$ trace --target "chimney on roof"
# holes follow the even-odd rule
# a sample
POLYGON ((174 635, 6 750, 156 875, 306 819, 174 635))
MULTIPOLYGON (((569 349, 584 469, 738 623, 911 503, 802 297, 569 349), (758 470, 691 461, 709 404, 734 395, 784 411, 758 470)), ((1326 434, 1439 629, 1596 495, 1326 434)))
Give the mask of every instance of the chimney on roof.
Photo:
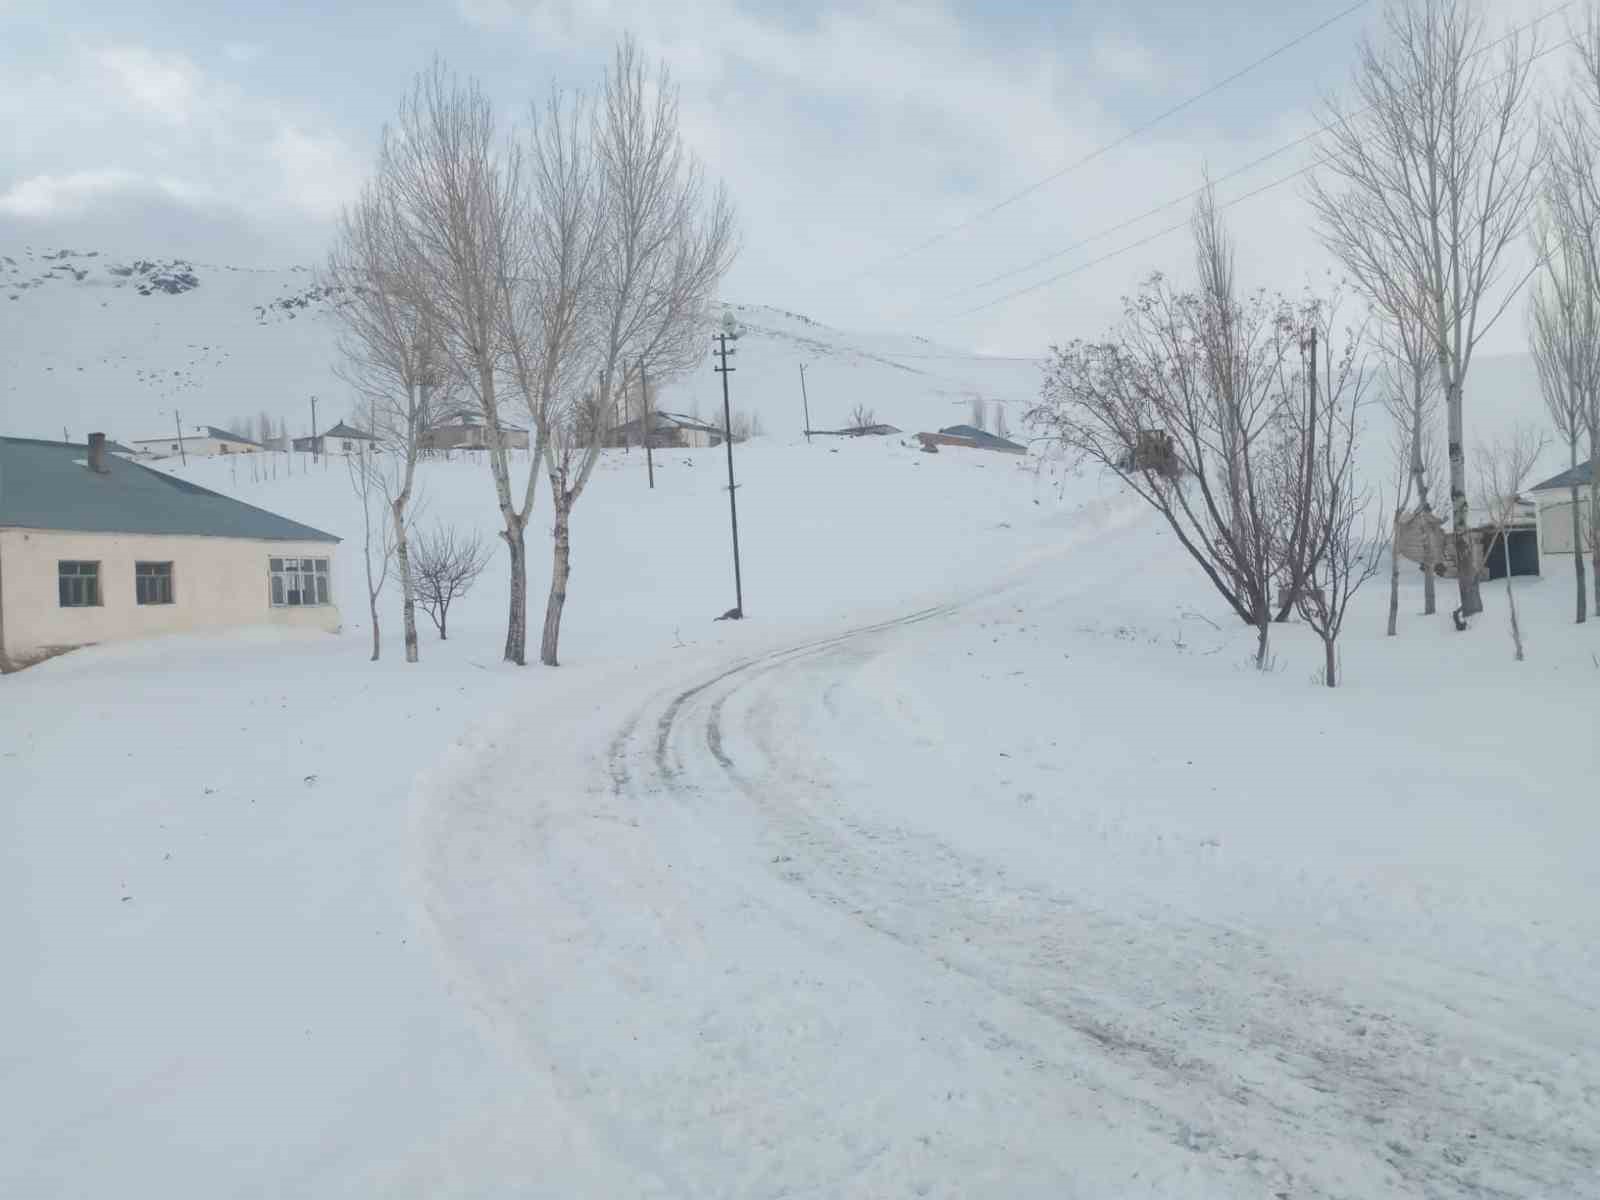
POLYGON ((103 474, 108 473, 109 469, 106 464, 106 434, 97 432, 89 434, 88 443, 88 465, 92 471, 103 474))

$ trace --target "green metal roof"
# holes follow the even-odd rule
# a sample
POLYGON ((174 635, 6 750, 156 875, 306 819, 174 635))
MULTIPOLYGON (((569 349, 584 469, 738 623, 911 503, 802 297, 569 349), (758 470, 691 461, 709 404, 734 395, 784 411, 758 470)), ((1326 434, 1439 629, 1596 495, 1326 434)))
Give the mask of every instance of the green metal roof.
POLYGON ((88 451, 84 444, 0 437, 0 527, 115 533, 210 536, 259 540, 339 542, 338 537, 107 453, 105 474, 94 472, 86 466, 88 451))

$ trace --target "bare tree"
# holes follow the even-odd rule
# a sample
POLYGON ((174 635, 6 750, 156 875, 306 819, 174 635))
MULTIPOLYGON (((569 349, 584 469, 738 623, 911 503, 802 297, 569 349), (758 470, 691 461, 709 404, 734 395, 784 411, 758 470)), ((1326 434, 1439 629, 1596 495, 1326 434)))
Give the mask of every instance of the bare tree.
POLYGON ((487 565, 490 550, 477 532, 465 533, 441 522, 417 540, 413 560, 417 599, 435 625, 441 640, 447 640, 448 609, 455 600, 467 594, 487 565))
POLYGON ((455 378, 472 397, 485 427, 488 464, 503 524, 501 535, 510 557, 508 621, 503 658, 520 665, 525 662, 527 589, 525 531, 536 497, 538 449, 530 457, 525 484, 514 493, 511 455, 502 426, 502 381, 515 356, 507 340, 522 326, 507 317, 515 309, 514 289, 529 271, 528 220, 522 150, 516 143, 501 139, 492 105, 474 80, 461 81, 437 62, 414 82, 381 146, 379 172, 392 190, 394 212, 419 280, 417 292, 455 378))
POLYGON ((1182 546, 1241 620, 1258 629, 1257 666, 1266 668, 1272 608, 1270 586, 1284 560, 1285 530, 1294 528, 1304 456, 1298 440, 1306 424, 1286 414, 1286 405, 1305 392, 1297 369, 1305 328, 1301 315, 1283 300, 1260 293, 1241 298, 1236 287, 1232 247, 1208 190, 1197 204, 1192 228, 1201 290, 1180 293, 1157 275, 1124 304, 1124 320, 1109 340, 1096 343, 1077 341, 1055 349, 1040 402, 1027 419, 1071 450, 1114 471, 1167 522, 1182 546))
POLYGON ((1438 387, 1435 352, 1422 323, 1410 311, 1389 315, 1389 324, 1379 344, 1383 359, 1382 402, 1391 423, 1391 451, 1396 470, 1390 609, 1388 634, 1394 637, 1397 627, 1400 544, 1403 522, 1409 522, 1421 535, 1420 563, 1424 584, 1424 616, 1436 613, 1434 516, 1430 500, 1439 472, 1437 435, 1438 387), (1407 515, 1413 496, 1416 501, 1415 511, 1407 515))
POLYGON ((1503 556, 1510 628, 1516 661, 1524 661, 1524 646, 1515 601, 1509 543, 1509 529, 1519 503, 1519 494, 1547 442, 1543 434, 1524 426, 1488 445, 1479 447, 1476 457, 1480 501, 1489 516, 1494 538, 1503 556))
MULTIPOLYGON (((1591 288, 1600 280, 1600 30, 1600 13, 1590 6, 1582 29, 1571 33, 1578 60, 1570 88, 1553 110, 1545 192, 1564 250, 1578 253, 1591 288)), ((1591 392, 1584 421, 1587 429, 1590 471, 1587 540, 1591 555, 1591 589, 1596 617, 1600 615, 1600 387, 1591 392)))
POLYGON ((975 429, 986 430, 987 406, 981 396, 971 396, 969 404, 969 422, 975 429))
POLYGON ((993 432, 998 436, 1004 438, 1009 437, 1009 428, 1005 404, 1001 401, 995 401, 993 407, 993 432))
MULTIPOLYGON (((560 139, 584 168, 590 154, 595 179, 596 251, 591 279, 578 279, 576 292, 585 336, 584 369, 567 372, 565 385, 553 392, 538 417, 554 508, 554 558, 540 660, 553 667, 558 661, 560 624, 570 576, 570 515, 593 471, 617 397, 627 394, 641 363, 648 363, 653 377, 661 382, 701 361, 706 320, 718 284, 737 248, 733 205, 720 187, 708 191, 700 163, 685 149, 679 130, 678 92, 664 65, 650 72, 634 40, 626 37, 616 49, 586 146, 579 131, 560 139)), ((557 162, 553 143, 548 138, 536 147, 536 159, 557 162)), ((587 174, 576 165, 570 175, 587 174)))
POLYGON ((401 589, 405 658, 408 663, 418 662, 419 650, 415 614, 415 589, 406 529, 414 489, 420 437, 426 425, 430 394, 445 378, 442 346, 423 292, 427 283, 398 209, 392 179, 381 172, 342 217, 326 271, 327 282, 343 298, 335 309, 340 325, 336 372, 359 394, 377 455, 367 455, 365 469, 386 498, 401 589))
POLYGON ((864 431, 877 424, 875 411, 863 403, 858 403, 852 409, 849 419, 849 429, 856 431, 864 431))
POLYGON ((1513 35, 1502 40, 1500 54, 1490 56, 1483 17, 1473 0, 1391 0, 1385 15, 1386 38, 1361 40, 1350 101, 1329 103, 1319 148, 1323 164, 1310 185, 1310 200, 1320 220, 1322 237, 1377 306, 1393 317, 1407 314, 1422 324, 1433 347, 1445 403, 1451 501, 1461 610, 1467 616, 1482 610, 1476 574, 1470 568, 1468 500, 1464 451, 1463 393, 1474 349, 1510 304, 1523 279, 1503 280, 1504 253, 1524 228, 1536 196, 1535 148, 1529 109, 1531 66, 1538 47, 1513 35))
POLYGON ((1600 297, 1595 293, 1600 281, 1591 276, 1577 237, 1567 238, 1548 224, 1540 224, 1535 235, 1544 268, 1531 293, 1528 314, 1530 346, 1547 409, 1561 440, 1567 445, 1573 477, 1570 490, 1573 565, 1575 569, 1576 623, 1585 623, 1588 615, 1584 561, 1584 526, 1577 475, 1580 444, 1586 435, 1592 437, 1592 412, 1600 387, 1600 297))
POLYGON ((1323 643, 1325 658, 1322 681, 1332 689, 1341 679, 1336 646, 1350 605, 1359 589, 1379 571, 1388 542, 1380 528, 1370 529, 1366 517, 1372 496, 1358 485, 1354 469, 1362 394, 1359 382, 1347 388, 1331 390, 1317 411, 1318 435, 1311 458, 1309 508, 1304 521, 1315 549, 1296 600, 1297 612, 1323 643))
POLYGON ((395 537, 393 527, 382 511, 384 498, 372 452, 364 449, 346 456, 346 465, 352 488, 361 505, 363 517, 363 551, 372 635, 372 649, 370 661, 378 661, 380 654, 380 626, 378 599, 387 580, 395 555, 395 537))

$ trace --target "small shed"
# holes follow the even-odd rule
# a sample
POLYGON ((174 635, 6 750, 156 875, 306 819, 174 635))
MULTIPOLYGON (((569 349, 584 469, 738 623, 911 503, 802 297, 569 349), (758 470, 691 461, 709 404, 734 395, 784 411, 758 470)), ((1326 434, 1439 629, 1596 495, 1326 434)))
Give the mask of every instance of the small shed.
POLYGON ((1594 494, 1593 461, 1585 461, 1532 487, 1529 491, 1537 507, 1537 521, 1540 545, 1545 554, 1571 554, 1574 548, 1574 526, 1573 491, 1577 492, 1577 546, 1582 551, 1593 552, 1595 534, 1592 524, 1592 502, 1594 494))

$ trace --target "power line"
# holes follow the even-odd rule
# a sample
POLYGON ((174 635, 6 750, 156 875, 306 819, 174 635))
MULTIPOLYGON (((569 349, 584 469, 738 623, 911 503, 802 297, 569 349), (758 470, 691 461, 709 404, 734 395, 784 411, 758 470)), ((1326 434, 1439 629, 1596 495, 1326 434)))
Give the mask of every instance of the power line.
MULTIPOLYGON (((1283 144, 1209 182, 1136 215, 1073 242, 1027 263, 954 290, 940 299, 948 301, 1017 276, 1053 261, 1094 242, 1135 225, 1170 208, 1195 198, 1210 186, 1226 182, 1302 145, 1332 128, 1332 124, 1323 124, 1304 135, 1283 144)), ((1578 0, 1566 0, 1560 4, 1480 48, 1477 53, 1486 53, 1514 37, 1573 6, 1578 0)), ((1349 118, 1357 117, 1370 110, 1363 107, 1349 114, 1349 118)), ((1568 44, 1565 40, 1552 49, 1568 44)))
MULTIPOLYGON (((950 315, 948 319, 957 319, 987 310, 1042 289, 1146 245, 1164 236, 1189 227, 1186 219, 1163 228, 1124 246, 1030 285, 1015 289, 996 298, 950 315)), ((1196 189, 1133 218, 1101 231, 1029 266, 1035 266, 1110 234, 1193 197, 1207 186, 1196 189)), ((1308 165, 1219 205, 1221 211, 1306 175, 1325 160, 1319 159, 1308 165)), ((1304 143, 1329 127, 1323 126, 1229 173, 1216 182, 1232 178, 1287 150, 1304 143)), ((1485 51, 1573 5, 1577 0, 1568 1, 1515 29, 1496 42, 1484 47, 1485 51)), ((1018 274, 1030 268, 1020 268, 990 280, 953 293, 950 298, 981 288, 999 279, 1018 274)), ((1535 61, 1574 43, 1569 39, 1564 39, 1534 56, 1530 61, 1535 61)), ((1350 115, 1358 116, 1364 109, 1350 115)))
POLYGON ((1370 0, 1357 0, 1320 23, 1201 91, 1164 110, 1152 118, 1046 176, 1031 183, 967 218, 934 234, 914 245, 867 266, 845 278, 842 282, 851 282, 870 275, 915 255, 982 221, 1128 142, 1141 134, 1216 93, 1297 46, 1368 4, 1370 0))

